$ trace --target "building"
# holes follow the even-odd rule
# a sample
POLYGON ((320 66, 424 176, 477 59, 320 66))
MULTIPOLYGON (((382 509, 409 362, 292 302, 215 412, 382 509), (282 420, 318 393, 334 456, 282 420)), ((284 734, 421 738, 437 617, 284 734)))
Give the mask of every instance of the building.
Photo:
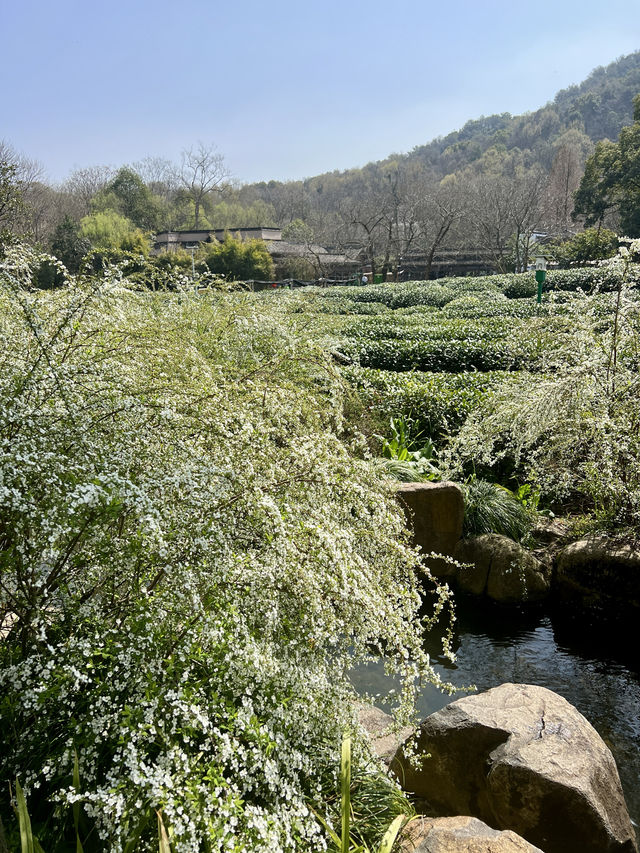
POLYGON ((159 232, 155 238, 153 250, 156 254, 195 249, 201 244, 224 240, 227 233, 244 240, 258 239, 263 241, 274 262, 277 278, 304 278, 311 279, 349 276, 358 269, 360 262, 357 252, 341 253, 334 253, 319 245, 291 243, 282 239, 282 230, 278 228, 251 227, 243 228, 171 231, 159 232))
POLYGON ((223 241, 227 232, 235 236, 240 235, 241 240, 258 239, 268 244, 282 240, 282 233, 280 228, 251 227, 251 228, 166 231, 160 232, 156 235, 154 243, 154 251, 158 253, 183 249, 190 249, 202 243, 210 243, 214 241, 223 241))

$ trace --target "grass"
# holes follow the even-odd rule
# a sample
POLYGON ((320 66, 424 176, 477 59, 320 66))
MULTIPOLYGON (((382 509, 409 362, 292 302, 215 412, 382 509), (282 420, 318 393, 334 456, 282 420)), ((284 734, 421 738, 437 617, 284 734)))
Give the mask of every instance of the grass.
POLYGON ((465 506, 463 536, 475 536, 490 533, 499 533, 520 543, 531 531, 535 522, 535 511, 521 503, 511 491, 497 484, 473 477, 460 485, 464 493, 465 506))

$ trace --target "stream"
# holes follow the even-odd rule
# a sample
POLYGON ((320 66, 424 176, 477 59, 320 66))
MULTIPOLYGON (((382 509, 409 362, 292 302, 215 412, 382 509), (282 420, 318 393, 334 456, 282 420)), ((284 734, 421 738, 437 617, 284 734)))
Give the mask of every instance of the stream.
MULTIPOLYGON (((457 596, 457 624, 454 647, 457 659, 454 665, 443 658, 436 638, 426 637, 425 644, 441 677, 457 686, 475 684, 480 692, 505 682, 529 683, 546 687, 563 696, 588 719, 612 751, 617 764, 629 812, 637 831, 640 819, 640 666, 635 625, 610 623, 572 611, 506 608, 479 600, 457 596)), ((358 669, 351 677, 358 691, 378 693, 390 688, 389 679, 384 676, 381 665, 370 665, 358 669)), ((420 695, 418 709, 422 719, 462 695, 450 697, 427 685, 420 695)))

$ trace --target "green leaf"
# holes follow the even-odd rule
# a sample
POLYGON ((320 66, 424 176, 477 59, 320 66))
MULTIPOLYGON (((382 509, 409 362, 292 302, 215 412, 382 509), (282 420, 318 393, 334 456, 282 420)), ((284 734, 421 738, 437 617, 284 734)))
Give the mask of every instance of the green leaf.
MULTIPOLYGON (((80 807, 80 802, 74 802, 72 807, 75 832, 76 836, 76 853, 83 853, 83 849, 79 833, 80 807)), ((78 795, 80 792, 80 787, 79 768, 77 752, 74 750, 73 786, 78 795)))
POLYGON ((158 829, 159 847, 159 853, 171 853, 171 847, 169 838, 162 816, 161 810, 157 810, 158 829))
POLYGON ((341 840, 337 833, 332 829, 324 818, 312 807, 310 807, 316 817, 324 827, 331 839, 339 850, 341 847, 341 840))
POLYGON ((30 819, 23 791, 18 780, 16 778, 16 797, 21 843, 21 849, 22 853, 35 853, 34 841, 30 819))
POLYGON ((350 847, 350 812, 351 808, 350 797, 351 755, 351 737, 345 737, 342 743, 341 756, 341 768, 340 772, 341 784, 341 809, 342 821, 341 844, 341 853, 349 853, 350 847))
POLYGON ((407 820, 406 815, 398 815, 389 826, 378 848, 377 853, 391 853, 394 844, 398 834, 407 820))
POLYGON ((123 850, 123 853, 134 853, 137 847, 140 838, 145 827, 153 814, 150 808, 142 817, 138 823, 134 832, 127 842, 123 850))

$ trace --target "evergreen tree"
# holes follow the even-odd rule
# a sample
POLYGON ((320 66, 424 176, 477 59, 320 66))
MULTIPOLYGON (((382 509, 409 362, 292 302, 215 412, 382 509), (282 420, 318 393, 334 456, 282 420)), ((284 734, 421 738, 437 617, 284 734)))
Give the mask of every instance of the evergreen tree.
POLYGON ((77 272, 85 255, 91 250, 91 244, 88 239, 80 234, 80 226, 69 215, 65 215, 64 219, 60 222, 55 231, 51 245, 51 251, 58 259, 62 261, 70 272, 77 272))
POLYGON ((619 213, 621 230, 625 235, 633 237, 640 236, 640 94, 634 98, 634 121, 632 125, 623 128, 616 143, 606 140, 598 144, 594 153, 587 161, 583 178, 575 197, 574 216, 585 215, 586 225, 601 224, 607 211, 614 210, 619 213))

